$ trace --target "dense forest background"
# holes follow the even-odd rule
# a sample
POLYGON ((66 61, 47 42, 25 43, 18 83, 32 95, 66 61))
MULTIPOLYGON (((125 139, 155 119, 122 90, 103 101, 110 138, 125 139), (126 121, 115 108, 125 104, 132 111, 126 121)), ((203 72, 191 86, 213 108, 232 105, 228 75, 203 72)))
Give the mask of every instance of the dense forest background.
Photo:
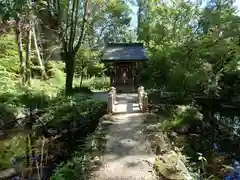
MULTIPOLYGON (((110 81, 107 75, 107 68, 101 63, 100 58, 105 45, 110 42, 140 42, 144 43, 149 61, 141 68, 140 82, 149 92, 150 104, 162 104, 166 93, 171 102, 191 103, 191 109, 184 114, 174 114, 174 121, 196 115, 200 108, 205 120, 204 124, 210 123, 212 129, 219 129, 218 135, 222 133, 221 129, 225 128, 227 136, 231 138, 231 142, 239 141, 239 119, 237 113, 239 109, 240 95, 240 17, 233 0, 208 0, 205 6, 199 1, 170 0, 166 2, 157 0, 34 0, 0 0, 0 129, 0 169, 5 170, 18 163, 17 170, 26 167, 36 167, 38 161, 51 167, 42 170, 36 169, 37 173, 31 173, 43 178, 43 174, 47 177, 51 176, 54 164, 61 164, 54 170, 53 179, 73 179, 85 173, 83 150, 84 138, 95 129, 101 116, 106 113, 106 103, 94 100, 90 98, 93 91, 104 91, 110 89, 110 81), (137 18, 137 26, 134 30, 130 26, 133 5, 138 7, 137 18), (223 109, 229 113, 231 118, 226 120, 213 118, 223 109), (73 158, 68 161, 62 155, 73 158), (81 153, 72 154, 81 148, 81 153), (224 124, 223 128, 219 126, 224 124)), ((216 139, 212 139, 210 146, 219 139, 217 135, 211 132, 216 139)), ((240 147, 236 145, 234 151, 239 157, 240 147)), ((202 132, 207 130, 201 126, 202 132)), ((20 173, 16 172, 13 176, 20 173)))

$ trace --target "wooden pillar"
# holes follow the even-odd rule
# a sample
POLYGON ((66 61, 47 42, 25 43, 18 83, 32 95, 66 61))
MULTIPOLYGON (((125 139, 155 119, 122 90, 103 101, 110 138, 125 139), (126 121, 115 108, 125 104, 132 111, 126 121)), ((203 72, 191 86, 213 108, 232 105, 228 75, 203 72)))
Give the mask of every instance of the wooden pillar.
POLYGON ((138 86, 138 80, 137 67, 137 63, 135 62, 133 66, 133 73, 134 83, 133 81, 134 85, 134 90, 136 90, 138 86))
POLYGON ((139 81, 139 63, 136 63, 136 86, 139 87, 140 86, 139 81))
POLYGON ((116 82, 116 65, 114 62, 112 65, 111 77, 110 78, 111 82, 111 86, 115 86, 116 82))
POLYGON ((112 82, 112 86, 115 86, 116 76, 116 64, 113 64, 113 69, 112 82))

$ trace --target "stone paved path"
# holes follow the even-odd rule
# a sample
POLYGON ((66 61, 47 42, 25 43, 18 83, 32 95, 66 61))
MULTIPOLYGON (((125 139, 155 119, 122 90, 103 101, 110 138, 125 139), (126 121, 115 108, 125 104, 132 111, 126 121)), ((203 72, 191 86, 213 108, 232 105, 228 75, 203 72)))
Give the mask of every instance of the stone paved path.
POLYGON ((92 176, 91 180, 157 180, 157 178, 155 177, 152 165, 155 159, 155 155, 151 152, 149 143, 145 139, 144 134, 143 136, 142 131, 143 127, 142 120, 148 116, 141 113, 137 113, 139 110, 137 103, 133 102, 136 100, 136 95, 133 94, 129 95, 125 94, 117 95, 117 101, 115 107, 115 112, 118 113, 111 116, 114 120, 107 133, 107 137, 106 150, 102 158, 102 164, 99 170, 95 171, 92 176))

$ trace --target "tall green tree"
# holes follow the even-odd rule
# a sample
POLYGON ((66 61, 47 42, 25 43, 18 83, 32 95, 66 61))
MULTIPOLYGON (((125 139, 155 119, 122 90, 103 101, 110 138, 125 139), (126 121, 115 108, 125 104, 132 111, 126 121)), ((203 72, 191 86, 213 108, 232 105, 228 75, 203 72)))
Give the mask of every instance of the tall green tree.
POLYGON ((31 75, 30 71, 31 71, 30 65, 30 61, 31 33, 31 5, 31 1, 23 0, 24 1, 18 0, 15 1, 11 0, 7 1, 5 0, 1 0, 0 3, 0 9, 2 20, 2 21, 15 20, 15 26, 16 40, 18 47, 18 51, 20 63, 20 67, 21 83, 22 85, 29 84, 30 84, 30 79, 31 75), (26 53, 24 57, 23 52, 24 54, 23 41, 24 36, 23 34, 23 28, 25 29, 27 36, 26 47, 26 53))
MULTIPOLYGON (((109 0, 111 1, 101 0, 87 0, 83 1, 77 0, 66 1, 62 0, 58 0, 56 1, 48 1, 48 7, 54 14, 57 20, 57 25, 59 32, 60 39, 62 44, 62 51, 63 49, 62 57, 66 64, 66 94, 71 93, 75 67, 76 59, 76 54, 81 47, 91 48, 98 47, 102 47, 106 41, 120 41, 119 37, 124 33, 125 28, 130 21, 130 19, 125 18, 130 14, 129 9, 124 1, 109 0)), ((83 63, 82 66, 84 65, 83 61, 79 61, 83 63)))
POLYGON ((151 0, 145 7, 141 19, 139 33, 140 40, 145 42, 149 59, 149 63, 148 67, 142 74, 142 79, 152 79, 152 86, 166 88, 170 91, 184 92, 188 93, 193 92, 205 93, 211 95, 220 95, 222 80, 230 72, 236 72, 236 70, 230 70, 239 60, 239 18, 233 5, 233 1, 212 0, 207 2, 207 6, 203 8, 201 4, 188 1, 168 1, 168 3, 151 0))
POLYGON ((72 91, 75 62, 75 57, 77 52, 81 46, 83 42, 85 34, 86 27, 86 23, 88 19, 89 9, 88 10, 89 0, 84 0, 83 2, 79 0, 58 0, 54 1, 48 1, 48 7, 53 8, 49 10, 54 12, 57 19, 57 28, 58 26, 60 40, 62 44, 62 58, 65 62, 66 76, 66 82, 65 91, 68 96, 72 91))

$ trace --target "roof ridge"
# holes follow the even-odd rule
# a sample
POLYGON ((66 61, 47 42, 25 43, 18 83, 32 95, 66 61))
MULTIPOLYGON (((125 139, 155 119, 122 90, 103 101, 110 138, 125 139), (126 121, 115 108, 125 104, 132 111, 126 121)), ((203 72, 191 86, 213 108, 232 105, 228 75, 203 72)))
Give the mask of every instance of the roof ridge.
POLYGON ((144 47, 143 48, 143 43, 109 43, 107 44, 106 45, 104 51, 102 55, 101 60, 106 62, 115 61, 119 61, 117 62, 124 61, 126 62, 131 61, 146 61, 147 59, 144 47))

